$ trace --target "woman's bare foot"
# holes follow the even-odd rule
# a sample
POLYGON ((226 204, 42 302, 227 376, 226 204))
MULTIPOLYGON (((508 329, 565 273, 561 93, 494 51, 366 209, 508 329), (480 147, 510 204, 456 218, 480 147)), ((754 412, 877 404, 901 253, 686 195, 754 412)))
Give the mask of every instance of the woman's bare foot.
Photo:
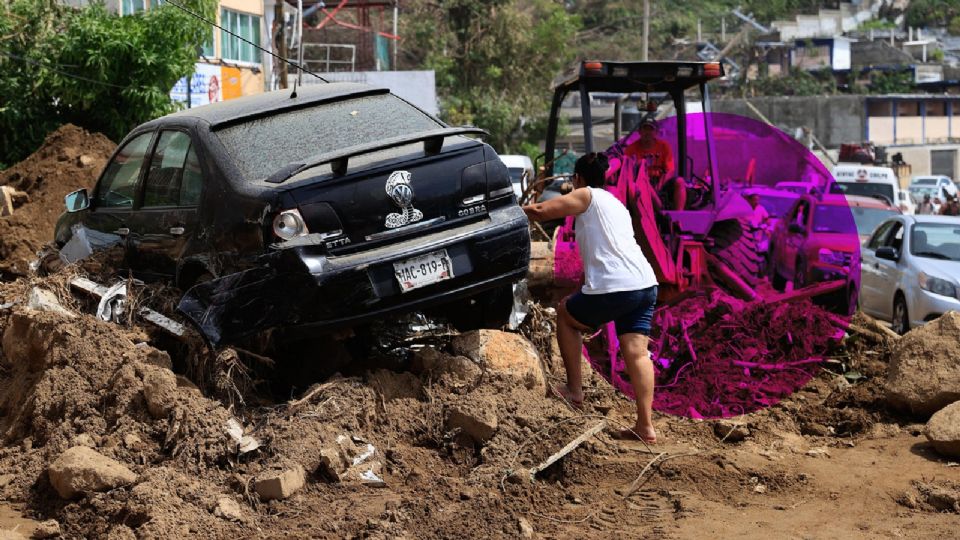
POLYGON ((583 395, 582 390, 579 392, 575 392, 569 389, 566 384, 554 386, 552 389, 553 394, 557 397, 568 403, 572 408, 579 410, 583 410, 583 395))
POLYGON ((635 426, 631 429, 622 429, 616 434, 616 438, 623 440, 639 440, 651 444, 655 444, 657 440, 656 432, 653 426, 635 426))

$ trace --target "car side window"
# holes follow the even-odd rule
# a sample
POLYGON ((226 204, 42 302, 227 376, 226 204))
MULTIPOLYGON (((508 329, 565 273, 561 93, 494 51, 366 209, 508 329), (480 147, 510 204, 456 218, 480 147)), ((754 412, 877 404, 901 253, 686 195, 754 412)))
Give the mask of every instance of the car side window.
POLYGON ((202 176, 200 162, 197 156, 194 145, 191 145, 187 153, 183 171, 179 202, 180 206, 185 207, 195 206, 199 205, 202 186, 202 176))
POLYGON ((891 221, 880 226, 869 241, 867 247, 872 250, 878 249, 882 244, 883 239, 896 223, 897 222, 891 221))
POLYGON ((96 206, 111 208, 131 208, 133 205, 140 173, 153 136, 152 132, 139 135, 125 145, 108 165, 97 190, 96 206))
POLYGON ((903 243, 904 228, 902 223, 896 221, 893 228, 884 241, 884 245, 891 247, 899 253, 901 252, 903 243))
POLYGON ((156 146, 144 184, 143 207, 169 207, 184 206, 184 202, 196 201, 195 193, 199 188, 199 165, 188 134, 178 131, 162 131, 156 146), (190 192, 185 198, 183 190, 190 192))

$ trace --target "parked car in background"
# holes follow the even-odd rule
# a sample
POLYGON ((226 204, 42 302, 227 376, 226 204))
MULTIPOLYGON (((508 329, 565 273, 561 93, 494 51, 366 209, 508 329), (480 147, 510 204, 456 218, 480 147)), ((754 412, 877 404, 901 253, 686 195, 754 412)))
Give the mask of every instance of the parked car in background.
POLYGON ((850 195, 846 197, 850 208, 861 243, 865 243, 880 224, 890 217, 903 214, 899 208, 891 205, 879 198, 850 195))
POLYGON ((532 161, 527 155, 501 155, 500 158, 507 167, 509 172, 514 193, 518 199, 522 196, 524 190, 535 177, 534 169, 532 161))
MULTIPOLYGON (((910 188, 941 188, 945 193, 951 197, 957 196, 958 192, 957 186, 950 177, 940 175, 918 175, 912 177, 910 188)), ((940 199, 945 201, 945 198, 940 199)))
POLYGON ((820 197, 802 194, 779 223, 771 240, 771 258, 770 271, 773 287, 783 291, 789 282, 797 289, 810 284, 845 279, 846 285, 844 289, 827 300, 831 307, 842 313, 851 313, 855 308, 858 288, 859 240, 849 205, 845 197, 841 195, 826 194, 820 197))
POLYGON ((121 143, 90 194, 81 189, 66 196, 67 211, 56 225, 55 240, 64 247, 79 227, 116 237, 121 249, 117 268, 172 281, 187 292, 178 306, 214 344, 277 327, 310 335, 318 331, 356 325, 396 312, 453 304, 450 314, 472 318, 465 326, 486 326, 507 321, 512 303, 512 284, 526 275, 530 250, 528 222, 515 197, 507 167, 489 145, 465 135, 483 134, 479 129, 450 127, 384 89, 354 83, 333 83, 265 93, 181 111, 137 126, 121 143))
POLYGON ((918 215, 892 217, 880 225, 864 247, 860 298, 861 308, 865 313, 882 320, 891 322, 894 331, 901 334, 949 311, 960 311, 960 217, 918 215))
POLYGON ((897 190, 897 195, 898 199, 896 204, 903 214, 915 214, 918 206, 919 202, 910 191, 901 188, 897 190))
POLYGON ((812 182, 792 181, 784 181, 776 183, 775 188, 779 190, 789 191, 801 195, 809 194, 814 195, 822 192, 823 190, 816 184, 812 182))
POLYGON ((942 186, 911 185, 909 191, 918 204, 918 209, 925 196, 929 195, 931 201, 934 205, 934 211, 938 212, 943 203, 947 200, 948 191, 942 186), (940 200, 939 204, 934 201, 940 200))

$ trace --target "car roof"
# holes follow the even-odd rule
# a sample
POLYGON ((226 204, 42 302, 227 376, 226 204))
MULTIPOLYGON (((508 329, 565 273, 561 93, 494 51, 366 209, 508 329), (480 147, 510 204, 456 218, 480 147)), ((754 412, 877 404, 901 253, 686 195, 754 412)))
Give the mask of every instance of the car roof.
POLYGON ((756 194, 762 196, 767 196, 789 198, 799 198, 800 194, 792 191, 784 190, 766 186, 756 186, 743 189, 742 192, 745 195, 751 195, 756 194))
POLYGON ((960 225, 960 216, 927 215, 923 214, 921 215, 915 215, 909 216, 914 223, 952 224, 955 225, 960 225))
POLYGON ((854 195, 844 195, 849 205, 852 206, 870 208, 875 208, 900 211, 898 207, 889 204, 885 201, 874 197, 854 195))
POLYGON ((220 127, 249 119, 283 111, 301 109, 317 103, 335 101, 368 95, 389 94, 389 89, 357 83, 336 82, 338 83, 312 84, 298 87, 295 91, 296 97, 290 97, 295 92, 290 89, 272 91, 183 110, 149 122, 145 126, 152 124, 163 124, 167 122, 186 119, 207 122, 211 128, 220 127))

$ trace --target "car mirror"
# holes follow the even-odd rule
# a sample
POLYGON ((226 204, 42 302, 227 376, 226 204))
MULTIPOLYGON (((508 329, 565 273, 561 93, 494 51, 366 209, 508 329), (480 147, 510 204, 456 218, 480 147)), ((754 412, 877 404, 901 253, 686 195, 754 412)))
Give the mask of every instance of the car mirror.
POLYGON ((788 228, 789 233, 805 234, 807 230, 803 226, 796 223, 791 223, 788 228))
POLYGON ((894 261, 898 260, 899 256, 897 252, 893 247, 887 246, 881 246, 876 251, 876 257, 882 259, 894 261))
POLYGON ((81 211, 89 207, 89 197, 86 189, 81 189, 70 193, 65 196, 65 205, 67 212, 71 213, 81 211))

